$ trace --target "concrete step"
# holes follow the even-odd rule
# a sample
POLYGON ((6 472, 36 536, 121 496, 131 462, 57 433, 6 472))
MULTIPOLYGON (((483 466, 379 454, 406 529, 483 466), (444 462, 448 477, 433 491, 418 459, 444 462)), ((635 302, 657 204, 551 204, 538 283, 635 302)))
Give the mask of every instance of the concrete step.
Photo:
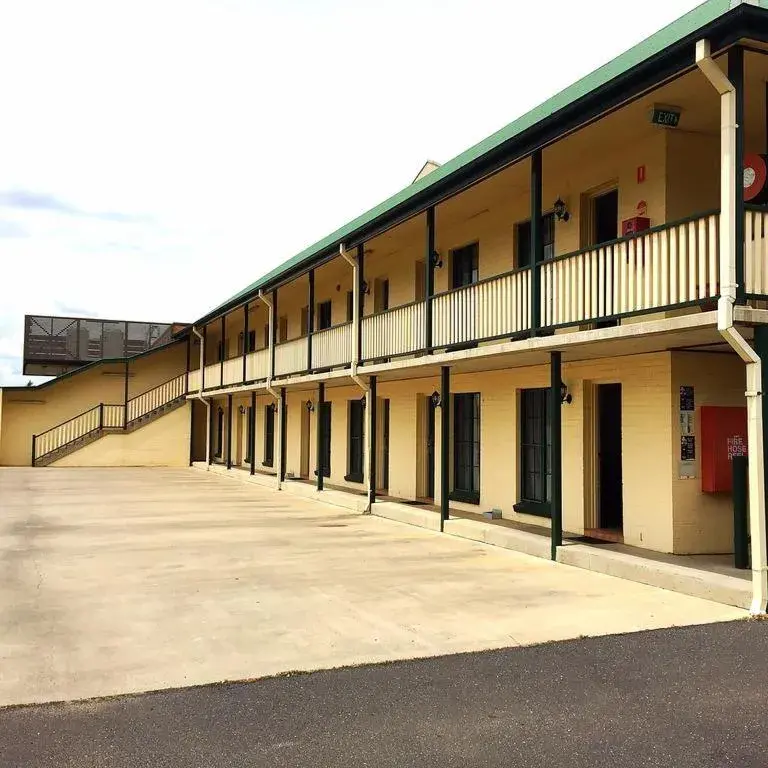
POLYGON ((558 549, 558 562, 657 587, 741 608, 749 609, 751 602, 751 584, 749 580, 652 559, 584 544, 568 543, 558 549))
MULTIPOLYGON (((749 580, 675 564, 624 552, 618 552, 596 545, 565 542, 558 550, 557 559, 560 563, 728 605, 748 609, 751 602, 751 584, 749 580)), ((451 518, 444 524, 444 532, 454 536, 500 547, 528 555, 547 559, 551 557, 550 537, 493 524, 459 518, 451 518)), ((439 530, 439 516, 436 512, 394 502, 376 502, 371 513, 385 518, 432 530, 439 530)))
POLYGON ((372 505, 372 514, 395 521, 428 529, 439 531, 440 527, 440 522, 439 515, 431 511, 421 509, 417 507, 393 502, 377 502, 372 505))

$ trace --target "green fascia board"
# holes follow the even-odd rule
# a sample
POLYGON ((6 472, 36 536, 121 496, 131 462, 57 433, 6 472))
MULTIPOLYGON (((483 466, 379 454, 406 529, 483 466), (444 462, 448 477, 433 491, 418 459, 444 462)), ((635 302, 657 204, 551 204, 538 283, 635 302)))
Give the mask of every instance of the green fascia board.
MULTIPOLYGON (((731 8, 731 0, 708 0, 633 47, 477 144, 466 150, 427 175, 348 223, 283 263, 224 302, 195 323, 208 322, 220 312, 278 281, 282 275, 302 265, 332 246, 343 242, 357 230, 368 225, 379 217, 470 164, 487 153, 637 66, 726 14, 731 8)), ((760 7, 768 7, 768 0, 760 0, 760 7)))
POLYGON ((176 338, 171 341, 159 346, 151 348, 135 355, 126 357, 104 358, 87 363, 73 370, 52 378, 50 380, 37 385, 29 386, 20 386, 0 387, 0 392, 5 391, 34 391, 52 386, 61 381, 93 369, 101 365, 126 363, 155 353, 166 349, 183 341, 183 338, 176 338))

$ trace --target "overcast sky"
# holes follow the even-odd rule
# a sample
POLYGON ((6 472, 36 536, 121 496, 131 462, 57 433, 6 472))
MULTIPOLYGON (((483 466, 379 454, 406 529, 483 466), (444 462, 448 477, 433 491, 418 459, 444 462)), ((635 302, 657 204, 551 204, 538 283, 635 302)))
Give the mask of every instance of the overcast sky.
POLYGON ((167 322, 191 322, 282 261, 408 184, 427 158, 444 162, 697 5, 696 0, 649 0, 620 14, 607 0, 377 0, 0 0, 0 332, 0 386, 27 382, 21 373, 23 314, 42 313, 167 322))

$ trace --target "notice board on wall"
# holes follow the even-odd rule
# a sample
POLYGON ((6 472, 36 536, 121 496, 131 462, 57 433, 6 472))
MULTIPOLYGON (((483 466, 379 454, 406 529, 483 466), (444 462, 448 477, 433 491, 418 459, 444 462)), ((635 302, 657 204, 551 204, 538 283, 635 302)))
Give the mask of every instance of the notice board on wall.
POLYGON ((696 446, 695 423, 695 394, 693 386, 681 386, 679 394, 680 455, 679 460, 679 479, 692 479, 696 477, 696 446))

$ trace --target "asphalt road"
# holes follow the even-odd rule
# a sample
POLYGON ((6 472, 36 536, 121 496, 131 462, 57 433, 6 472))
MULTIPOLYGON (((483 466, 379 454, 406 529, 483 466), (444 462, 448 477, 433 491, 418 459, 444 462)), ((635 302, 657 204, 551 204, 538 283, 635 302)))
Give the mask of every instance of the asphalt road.
POLYGON ((0 709, 0 765, 9 768, 40 766, 95 768, 190 766, 209 768, 308 766, 314 768, 381 767, 456 768, 505 766, 589 768, 643 766, 684 768, 763 767, 768 763, 768 622, 747 621, 616 636, 282 677, 247 683, 225 684, 85 702, 0 709))

